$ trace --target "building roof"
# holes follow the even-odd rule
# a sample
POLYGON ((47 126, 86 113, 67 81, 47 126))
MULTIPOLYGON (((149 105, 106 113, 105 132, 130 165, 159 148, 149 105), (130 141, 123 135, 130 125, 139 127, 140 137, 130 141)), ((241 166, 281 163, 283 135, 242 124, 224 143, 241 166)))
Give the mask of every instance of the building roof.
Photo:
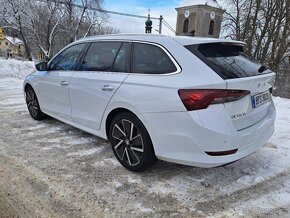
POLYGON ((221 7, 216 0, 184 0, 182 4, 181 3, 180 7, 184 7, 196 5, 207 5, 212 7, 221 8, 221 7))
POLYGON ((5 35, 5 39, 9 41, 12 45, 22 45, 23 43, 23 41, 16 37, 6 36, 5 35))

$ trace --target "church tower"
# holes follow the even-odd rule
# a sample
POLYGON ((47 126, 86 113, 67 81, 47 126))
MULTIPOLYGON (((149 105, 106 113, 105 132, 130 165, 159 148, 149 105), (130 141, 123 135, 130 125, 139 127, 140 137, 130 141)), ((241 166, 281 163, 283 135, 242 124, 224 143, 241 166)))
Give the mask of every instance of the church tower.
POLYGON ((181 7, 176 8, 177 14, 176 35, 188 35, 202 37, 206 37, 219 38, 223 13, 225 12, 217 2, 216 0, 187 0, 181 7))

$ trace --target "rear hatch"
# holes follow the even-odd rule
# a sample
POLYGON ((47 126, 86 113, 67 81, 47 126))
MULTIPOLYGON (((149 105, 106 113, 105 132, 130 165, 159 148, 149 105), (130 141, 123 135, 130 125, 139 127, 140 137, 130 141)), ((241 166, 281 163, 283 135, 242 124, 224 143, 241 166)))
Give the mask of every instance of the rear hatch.
POLYGON ((210 43, 194 45, 190 45, 184 46, 197 56, 226 81, 228 90, 246 90, 250 91, 250 94, 236 101, 232 101, 223 103, 231 118, 236 130, 242 130, 256 124, 257 123, 267 116, 271 102, 271 90, 274 83, 275 73, 274 73, 258 62, 254 60, 244 53, 243 48, 243 44, 234 43, 210 43))

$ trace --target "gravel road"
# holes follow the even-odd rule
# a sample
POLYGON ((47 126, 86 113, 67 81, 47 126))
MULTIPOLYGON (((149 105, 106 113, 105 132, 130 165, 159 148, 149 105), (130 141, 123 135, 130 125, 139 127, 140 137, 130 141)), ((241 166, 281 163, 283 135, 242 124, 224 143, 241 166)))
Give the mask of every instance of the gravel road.
MULTIPOLYGON (((290 133, 282 132, 262 148, 253 154, 235 163, 220 168, 206 169, 183 166, 160 161, 151 169, 143 173, 133 173, 126 170, 115 159, 108 142, 51 118, 40 122, 34 120, 30 117, 26 108, 22 92, 22 85, 20 80, 11 78, 1 79, 0 87, 0 217, 115 217, 142 217, 147 216, 164 217, 207 217, 228 216, 235 217, 250 216, 289 217, 290 205, 290 174, 289 157, 290 133), (282 145, 276 143, 280 140, 282 145)), ((281 125, 289 125, 290 122, 280 117, 281 125)))

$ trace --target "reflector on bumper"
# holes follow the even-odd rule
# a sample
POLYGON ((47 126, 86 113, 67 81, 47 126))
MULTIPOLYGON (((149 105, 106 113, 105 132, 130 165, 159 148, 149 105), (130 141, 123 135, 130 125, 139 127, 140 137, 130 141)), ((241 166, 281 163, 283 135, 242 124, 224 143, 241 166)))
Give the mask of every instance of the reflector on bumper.
POLYGON ((223 151, 213 152, 204 152, 207 154, 211 156, 221 156, 230 155, 235 153, 239 150, 238 149, 234 149, 234 150, 223 151))

